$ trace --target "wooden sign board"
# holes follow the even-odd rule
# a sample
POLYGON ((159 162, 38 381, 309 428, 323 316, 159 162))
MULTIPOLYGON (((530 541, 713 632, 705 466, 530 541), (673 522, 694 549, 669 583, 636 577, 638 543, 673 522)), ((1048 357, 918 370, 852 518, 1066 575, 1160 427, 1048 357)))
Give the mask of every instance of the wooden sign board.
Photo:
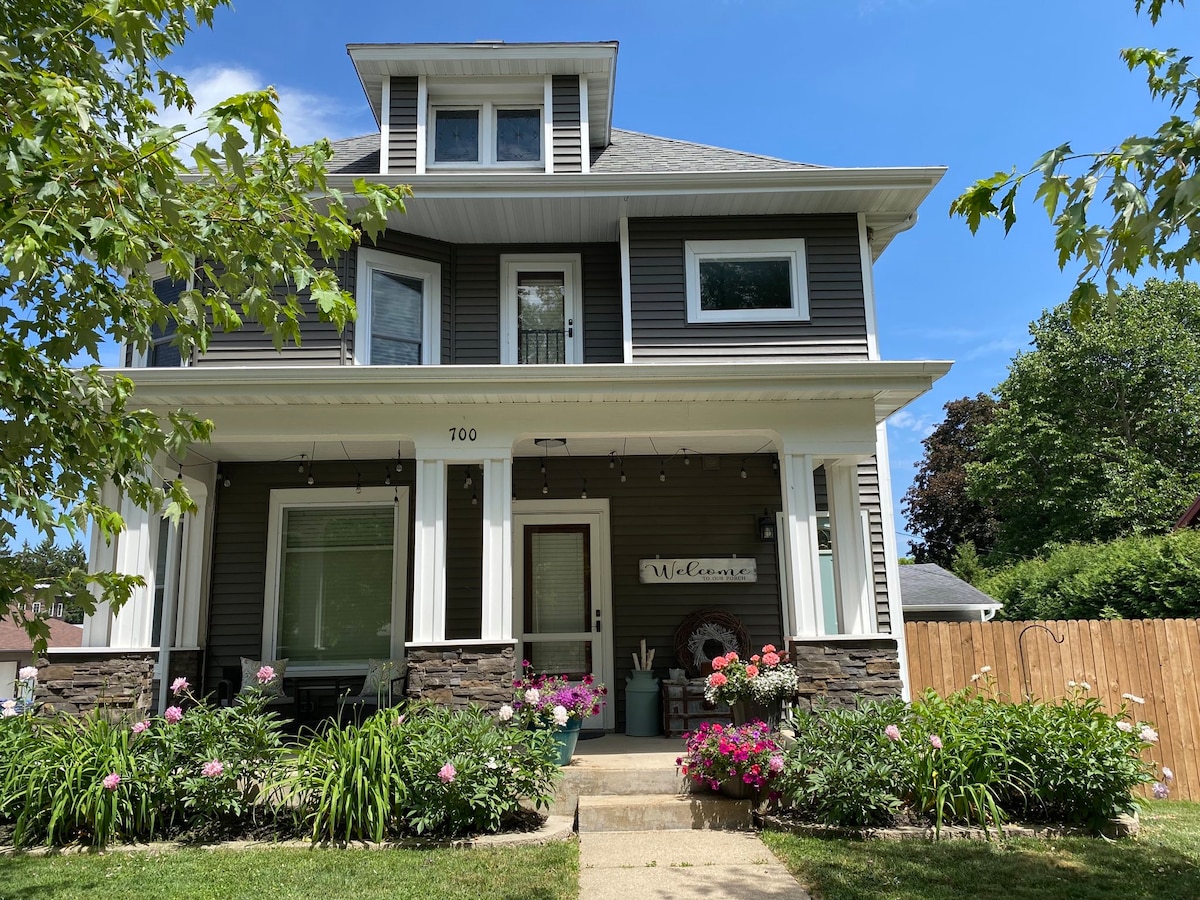
POLYGON ((702 558, 644 559, 639 562, 639 581, 644 584, 740 582, 748 583, 757 582, 756 561, 753 557, 743 558, 702 558))

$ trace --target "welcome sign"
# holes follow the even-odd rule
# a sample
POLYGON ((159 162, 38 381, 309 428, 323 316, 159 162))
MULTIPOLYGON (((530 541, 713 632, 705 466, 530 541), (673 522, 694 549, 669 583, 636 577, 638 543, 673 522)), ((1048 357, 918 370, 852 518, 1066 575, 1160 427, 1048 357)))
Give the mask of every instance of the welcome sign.
POLYGON ((644 584, 667 583, 702 583, 735 582, 748 583, 757 581, 756 560, 752 558, 679 558, 675 559, 640 559, 639 581, 644 584))

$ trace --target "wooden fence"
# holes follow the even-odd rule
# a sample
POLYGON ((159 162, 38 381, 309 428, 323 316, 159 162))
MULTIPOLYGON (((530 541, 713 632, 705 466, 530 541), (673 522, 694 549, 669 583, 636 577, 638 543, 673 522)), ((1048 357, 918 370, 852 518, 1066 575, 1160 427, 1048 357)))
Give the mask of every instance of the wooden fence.
POLYGON ((1070 691, 1068 682, 1086 683, 1111 713, 1128 703, 1132 718, 1152 722, 1159 734, 1159 743, 1147 751, 1146 758, 1175 772, 1172 799, 1200 800, 1200 664, 1200 621, 1193 619, 958 623, 912 622, 906 624, 909 677, 914 695, 930 687, 943 696, 970 684, 972 676, 988 665, 998 691, 1017 700, 1027 693, 1043 701, 1065 697, 1070 691), (1125 693, 1144 699, 1144 706, 1122 699, 1125 693))

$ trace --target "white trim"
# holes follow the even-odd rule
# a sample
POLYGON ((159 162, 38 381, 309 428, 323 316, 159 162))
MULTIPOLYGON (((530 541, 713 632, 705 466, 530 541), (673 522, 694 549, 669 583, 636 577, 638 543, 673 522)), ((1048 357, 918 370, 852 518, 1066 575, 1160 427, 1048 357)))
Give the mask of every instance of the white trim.
POLYGON ((826 642, 855 641, 868 640, 891 641, 895 639, 895 634, 884 632, 874 632, 863 634, 834 634, 793 636, 788 640, 799 643, 813 643, 818 644, 826 642))
POLYGON ((865 319, 867 335, 868 359, 875 360, 880 359, 877 328, 877 310, 873 277, 873 266, 868 229, 866 222, 866 214, 861 212, 857 215, 858 223, 859 246, 865 309, 865 319))
POLYGON ((893 505, 893 498, 886 422, 881 422, 876 425, 876 460, 881 509, 890 626, 897 645, 903 699, 910 700, 911 696, 901 591, 893 505))
POLYGON ((997 611, 1003 607, 1002 603, 986 604, 967 604, 907 604, 903 607, 905 612, 934 612, 943 611, 966 612, 976 612, 997 611))
POLYGON ((587 175, 590 171, 590 118, 588 106, 588 93, 587 78, 586 74, 579 74, 580 139, 581 143, 581 159, 582 173, 587 175))
POLYGON ((877 623, 873 608, 870 575, 870 556, 864 533, 857 462, 837 464, 827 459, 824 466, 828 496, 835 577, 835 594, 837 598, 840 633, 859 634, 877 630, 877 623))
POLYGON ((354 364, 370 365, 370 346, 372 302, 370 271, 376 270, 421 280, 423 285, 421 365, 437 365, 440 361, 441 289, 441 264, 431 261, 360 247, 358 251, 356 290, 357 316, 355 322, 354 364))
MULTIPOLYGON (((283 512, 291 508, 336 507, 358 507, 367 506, 392 508, 394 516, 390 651, 392 658, 401 658, 404 648, 408 535, 408 487, 376 487, 358 489, 347 487, 314 487, 294 489, 274 489, 270 491, 263 628, 261 651, 263 659, 276 659, 278 612, 283 512)), ((362 663, 323 663, 306 665, 302 664, 289 664, 289 672, 315 675, 320 674, 346 673, 362 668, 362 663)))
POLYGON ((820 573, 820 554, 817 537, 817 512, 815 499, 814 460, 811 454, 785 453, 780 454, 783 504, 787 520, 784 537, 788 542, 787 559, 790 570, 788 580, 791 591, 793 633, 789 637, 800 635, 822 635, 826 632, 820 573))
POLYGON ((565 337, 565 363, 571 365, 583 363, 583 311, 581 273, 581 254, 501 254, 501 365, 514 365, 518 363, 518 326, 517 279, 521 271, 539 271, 562 272, 564 279, 564 327, 570 328, 570 336, 565 337))
POLYGON ((528 524, 586 524, 591 526, 592 608, 600 612, 601 632, 598 640, 595 631, 560 635, 563 640, 591 640, 593 644, 593 664, 600 657, 600 666, 594 666, 596 679, 609 685, 610 701, 601 713, 601 728, 610 729, 615 728, 615 704, 611 696, 615 693, 614 642, 614 625, 612 593, 610 514, 608 498, 581 500, 528 500, 512 502, 513 546, 512 583, 513 633, 519 644, 524 641, 523 609, 524 605, 524 542, 523 527, 528 524))
POLYGON ((446 527, 447 467, 444 459, 421 459, 416 462, 416 492, 414 536, 413 585, 413 614, 412 633, 413 643, 420 644, 445 641, 446 593, 446 527))
POLYGON ((389 159, 390 127, 390 97, 391 75, 384 75, 382 80, 380 125, 381 133, 380 156, 380 174, 388 175, 389 159))
POLYGON ((786 536, 787 517, 784 511, 780 510, 775 514, 776 532, 776 547, 782 617, 783 632, 785 636, 795 634, 796 630, 793 619, 793 605, 790 599, 792 595, 791 580, 791 568, 788 556, 789 541, 786 536))
POLYGON ((628 216, 621 216, 619 220, 619 235, 621 278, 623 364, 633 364, 632 312, 631 267, 628 216))
POLYGON ((483 535, 481 640, 509 640, 513 638, 512 621, 512 456, 505 458, 489 458, 483 462, 483 535))
POLYGON ((426 151, 428 136, 428 93, 427 76, 419 75, 417 85, 416 136, 416 149, 415 174, 422 175, 426 173, 426 151))
POLYGON ((685 241, 686 285, 688 322, 694 324, 717 323, 763 323, 804 321, 809 318, 805 245, 804 238, 780 240, 685 241), (702 308, 700 286, 700 263, 706 261, 770 259, 777 260, 782 258, 789 263, 791 286, 791 306, 785 309, 707 310, 702 308))
POLYGON ((554 174, 553 129, 553 76, 548 74, 544 76, 544 88, 542 134, 544 169, 547 174, 554 174))

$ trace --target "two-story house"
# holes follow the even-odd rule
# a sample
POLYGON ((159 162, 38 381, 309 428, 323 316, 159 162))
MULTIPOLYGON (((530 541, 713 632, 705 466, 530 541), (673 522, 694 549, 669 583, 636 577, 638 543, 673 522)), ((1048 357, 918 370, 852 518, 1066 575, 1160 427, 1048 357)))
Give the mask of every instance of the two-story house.
MULTIPOLYGON (((87 622, 81 658, 144 661, 212 688, 245 658, 282 659, 306 707, 362 678, 369 659, 404 659, 409 694, 455 702, 501 703, 523 658, 540 671, 586 672, 621 687, 642 639, 655 649, 660 674, 679 665, 676 634, 685 618, 712 608, 736 616, 754 645, 787 643, 801 664, 803 695, 901 692, 904 654, 884 422, 948 370, 946 362, 880 359, 871 268, 944 173, 941 168, 836 168, 792 162, 617 129, 612 125, 617 43, 354 44, 347 48, 380 131, 337 143, 330 185, 348 188, 356 176, 412 185, 415 196, 382 238, 331 263, 358 304, 357 321, 342 333, 311 315, 300 344, 279 352, 254 328, 214 336, 205 354, 182 360, 168 337, 148 348, 130 348, 126 362, 142 403, 157 409, 184 407, 214 420, 215 436, 180 462, 200 511, 179 527, 125 505, 129 530, 111 546, 93 542, 92 566, 144 575, 148 582, 116 616, 103 609, 87 622)), ((597 726, 621 727, 623 693, 618 690, 597 726)))

